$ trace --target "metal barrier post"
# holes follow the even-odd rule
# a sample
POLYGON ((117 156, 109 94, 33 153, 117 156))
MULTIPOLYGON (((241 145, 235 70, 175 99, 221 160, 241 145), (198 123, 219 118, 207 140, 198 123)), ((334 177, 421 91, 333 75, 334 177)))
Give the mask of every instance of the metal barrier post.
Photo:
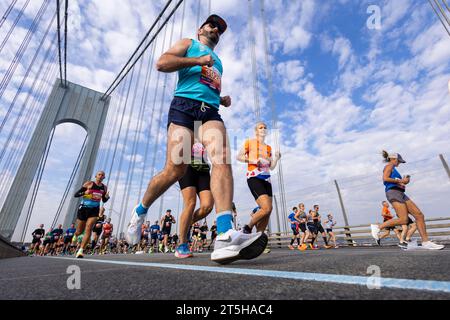
POLYGON ((347 216, 343 201, 339 186, 337 182, 337 180, 334 180, 338 195, 342 212, 344 219, 345 226, 344 230, 345 234, 345 237, 349 245, 352 246, 354 245, 352 240, 351 237, 349 225, 347 216))
POLYGON ((450 170, 448 165, 445 159, 441 153, 439 156, 444 168, 444 169, 446 172, 450 180, 450 170))
MULTIPOLYGON (((278 208, 278 204, 276 196, 274 195, 273 197, 275 205, 275 209, 276 213, 277 221, 278 232, 277 235, 280 236, 281 235, 280 222, 279 212, 278 208)), ((278 240, 279 241, 278 244, 279 248, 281 248, 281 238, 279 237, 278 240)))

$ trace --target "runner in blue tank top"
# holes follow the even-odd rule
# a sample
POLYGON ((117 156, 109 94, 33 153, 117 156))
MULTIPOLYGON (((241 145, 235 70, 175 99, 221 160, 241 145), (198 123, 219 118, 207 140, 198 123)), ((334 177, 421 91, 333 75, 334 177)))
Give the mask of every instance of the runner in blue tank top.
MULTIPOLYGON (((411 214, 415 218, 418 230, 422 239, 422 248, 432 250, 439 250, 444 248, 444 246, 436 244, 429 240, 426 228, 424 216, 420 209, 416 205, 405 193, 406 187, 410 182, 410 176, 402 177, 396 168, 402 163, 406 163, 400 154, 396 153, 390 153, 383 151, 382 153, 384 160, 387 164, 384 168, 383 173, 383 183, 385 187, 386 198, 391 204, 396 212, 398 219, 390 219, 379 225, 375 224, 371 225, 372 236, 377 240, 379 240, 379 232, 383 229, 400 225, 404 225, 408 224, 408 214, 411 214)), ((402 249, 407 249, 407 245, 401 244, 402 249)))
MULTIPOLYGON (((204 145, 210 157, 212 165, 210 186, 215 204, 218 235, 211 258, 214 262, 223 263, 229 263, 238 259, 251 259, 259 249, 261 245, 261 238, 266 237, 264 233, 246 234, 233 229, 232 222, 233 179, 229 157, 228 146, 223 143, 228 140, 225 127, 219 112, 219 105, 227 107, 231 106, 231 98, 227 96, 221 96, 223 68, 221 60, 214 51, 222 35, 227 30, 227 25, 223 18, 212 14, 200 27, 197 32, 197 39, 183 39, 179 41, 160 57, 156 66, 158 71, 166 73, 178 71, 179 79, 169 111, 167 127, 168 131, 167 153, 168 157, 164 169, 151 180, 141 202, 132 210, 130 222, 127 229, 126 236, 130 244, 136 244, 140 239, 141 227, 146 218, 148 208, 172 185, 183 177, 189 164, 194 134, 199 137, 200 142, 204 145), (183 142, 182 151, 178 149, 183 142)), ((180 254, 189 254, 186 244, 179 250, 180 254)))

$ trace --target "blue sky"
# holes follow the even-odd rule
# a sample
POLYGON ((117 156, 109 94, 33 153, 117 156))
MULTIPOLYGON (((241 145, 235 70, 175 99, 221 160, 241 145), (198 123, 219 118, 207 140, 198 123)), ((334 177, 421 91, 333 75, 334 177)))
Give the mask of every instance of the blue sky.
MULTIPOLYGON (((350 222, 356 224, 379 220, 379 202, 385 198, 380 178, 382 167, 380 152, 382 148, 401 153, 409 162, 400 172, 413 172, 414 181, 410 187, 410 193, 427 215, 436 216, 448 215, 450 183, 440 165, 438 154, 442 153, 449 159, 450 133, 450 105, 448 83, 450 79, 450 39, 429 5, 427 1, 395 0, 347 1, 280 1, 265 2, 269 23, 270 63, 274 81, 274 94, 280 129, 288 208, 304 201, 308 208, 318 201, 325 212, 333 212, 339 222, 343 221, 332 180, 342 181, 342 187, 350 222), (379 6, 381 14, 381 29, 369 29, 366 24, 370 16, 366 9, 371 5, 379 6)), ((104 92, 154 20, 164 1, 140 1, 108 0, 69 2, 68 80, 104 92)), ((248 3, 240 0, 212 1, 212 11, 224 17, 229 22, 229 29, 222 38, 217 51, 224 65, 223 92, 232 96, 233 106, 221 112, 231 136, 239 144, 248 136, 255 121, 249 40, 248 3)), ((163 116, 160 126, 153 124, 152 133, 148 133, 149 117, 155 87, 162 88, 163 75, 156 84, 157 72, 153 70, 142 128, 138 133, 139 145, 134 177, 150 177, 152 156, 148 157, 147 168, 143 169, 145 144, 149 141, 152 154, 159 127, 160 143, 165 142, 164 128, 175 75, 168 75, 168 87, 163 102, 163 116)), ((252 1, 254 11, 255 43, 262 115, 270 123, 271 117, 265 68, 263 33, 261 28, 260 1, 252 1)), ((53 205, 44 199, 64 188, 70 174, 70 167, 66 173, 54 169, 45 174, 35 219, 30 222, 31 226, 45 220, 53 205)), ((130 141, 124 142, 124 130, 118 147, 124 163, 118 180, 118 163, 113 165, 110 186, 118 186, 111 193, 117 197, 112 212, 121 210, 127 170, 133 158, 130 141)), ((245 181, 245 166, 235 162, 233 166, 235 181, 235 199, 244 223, 254 203, 245 181)), ((197 0, 187 0, 182 37, 195 37, 197 0)), ((0 70, 4 71, 25 32, 19 29, 7 46, 7 53, 0 58, 0 70)), ((70 166, 78 151, 74 144, 71 149, 51 159, 50 168, 70 166)), ((82 134, 79 128, 67 125, 59 129, 58 143, 69 144, 73 136, 82 134)), ((165 197, 163 206, 178 210, 179 204, 177 188, 172 188, 165 197)), ((114 93, 108 120, 108 129, 113 127, 121 86, 114 93)), ((129 137, 133 137, 139 125, 137 102, 134 115, 126 114, 125 123, 130 119, 129 137)), ((181 36, 181 6, 175 20, 172 43, 181 36)), ((97 167, 100 169, 113 141, 104 141, 97 167)), ((137 201, 137 182, 131 185, 132 195, 125 207, 127 212, 137 201)), ((24 72, 25 61, 22 69, 18 70, 7 96, 11 97, 24 72)), ((25 14, 29 18, 34 16, 41 3, 33 1, 25 14)), ((169 45, 170 26, 163 49, 161 38, 157 43, 157 56, 169 45)), ((157 170, 162 167, 164 148, 158 145, 157 170)), ((159 215, 159 201, 151 208, 151 221, 159 215)), ((208 1, 202 0, 201 21, 206 18, 208 1)), ((149 53, 144 56, 143 71, 150 61, 149 53)), ((28 60, 34 53, 35 45, 25 53, 28 60)), ((4 36, 8 20, 0 31, 0 40, 4 36)), ((1 109, 6 110, 9 102, 3 99, 1 109)), ((143 74, 137 97, 142 95, 143 74)), ((8 4, 5 0, 0 5, 2 13, 8 4)), ((159 109, 161 97, 160 89, 156 105, 159 109)), ((273 186, 278 190, 276 172, 273 186)), ((160 118, 157 110, 154 119, 160 118)), ((6 139, 1 133, 0 142, 6 139)))

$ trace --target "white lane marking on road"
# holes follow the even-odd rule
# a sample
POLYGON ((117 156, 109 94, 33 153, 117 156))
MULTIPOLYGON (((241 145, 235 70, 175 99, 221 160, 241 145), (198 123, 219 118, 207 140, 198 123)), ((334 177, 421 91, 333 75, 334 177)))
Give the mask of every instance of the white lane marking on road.
MULTIPOLYGON (((55 257, 48 257, 52 259, 61 259, 110 264, 158 268, 176 269, 181 270, 210 272, 266 277, 308 281, 324 282, 342 284, 358 285, 367 286, 369 277, 361 276, 344 275, 300 272, 252 269, 221 267, 215 267, 192 265, 169 264, 125 261, 102 260, 96 259, 82 259, 55 257)), ((421 290, 439 292, 450 293, 450 281, 420 280, 405 279, 389 278, 381 278, 380 284, 380 288, 400 289, 421 290)))

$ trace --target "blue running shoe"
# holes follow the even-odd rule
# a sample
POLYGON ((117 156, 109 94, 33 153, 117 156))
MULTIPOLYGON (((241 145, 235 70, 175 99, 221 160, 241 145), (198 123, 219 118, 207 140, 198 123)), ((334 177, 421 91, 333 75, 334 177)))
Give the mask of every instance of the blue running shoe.
POLYGON ((193 257, 193 255, 191 251, 190 251, 187 243, 183 243, 178 246, 175 251, 175 257, 180 258, 186 258, 193 257))

